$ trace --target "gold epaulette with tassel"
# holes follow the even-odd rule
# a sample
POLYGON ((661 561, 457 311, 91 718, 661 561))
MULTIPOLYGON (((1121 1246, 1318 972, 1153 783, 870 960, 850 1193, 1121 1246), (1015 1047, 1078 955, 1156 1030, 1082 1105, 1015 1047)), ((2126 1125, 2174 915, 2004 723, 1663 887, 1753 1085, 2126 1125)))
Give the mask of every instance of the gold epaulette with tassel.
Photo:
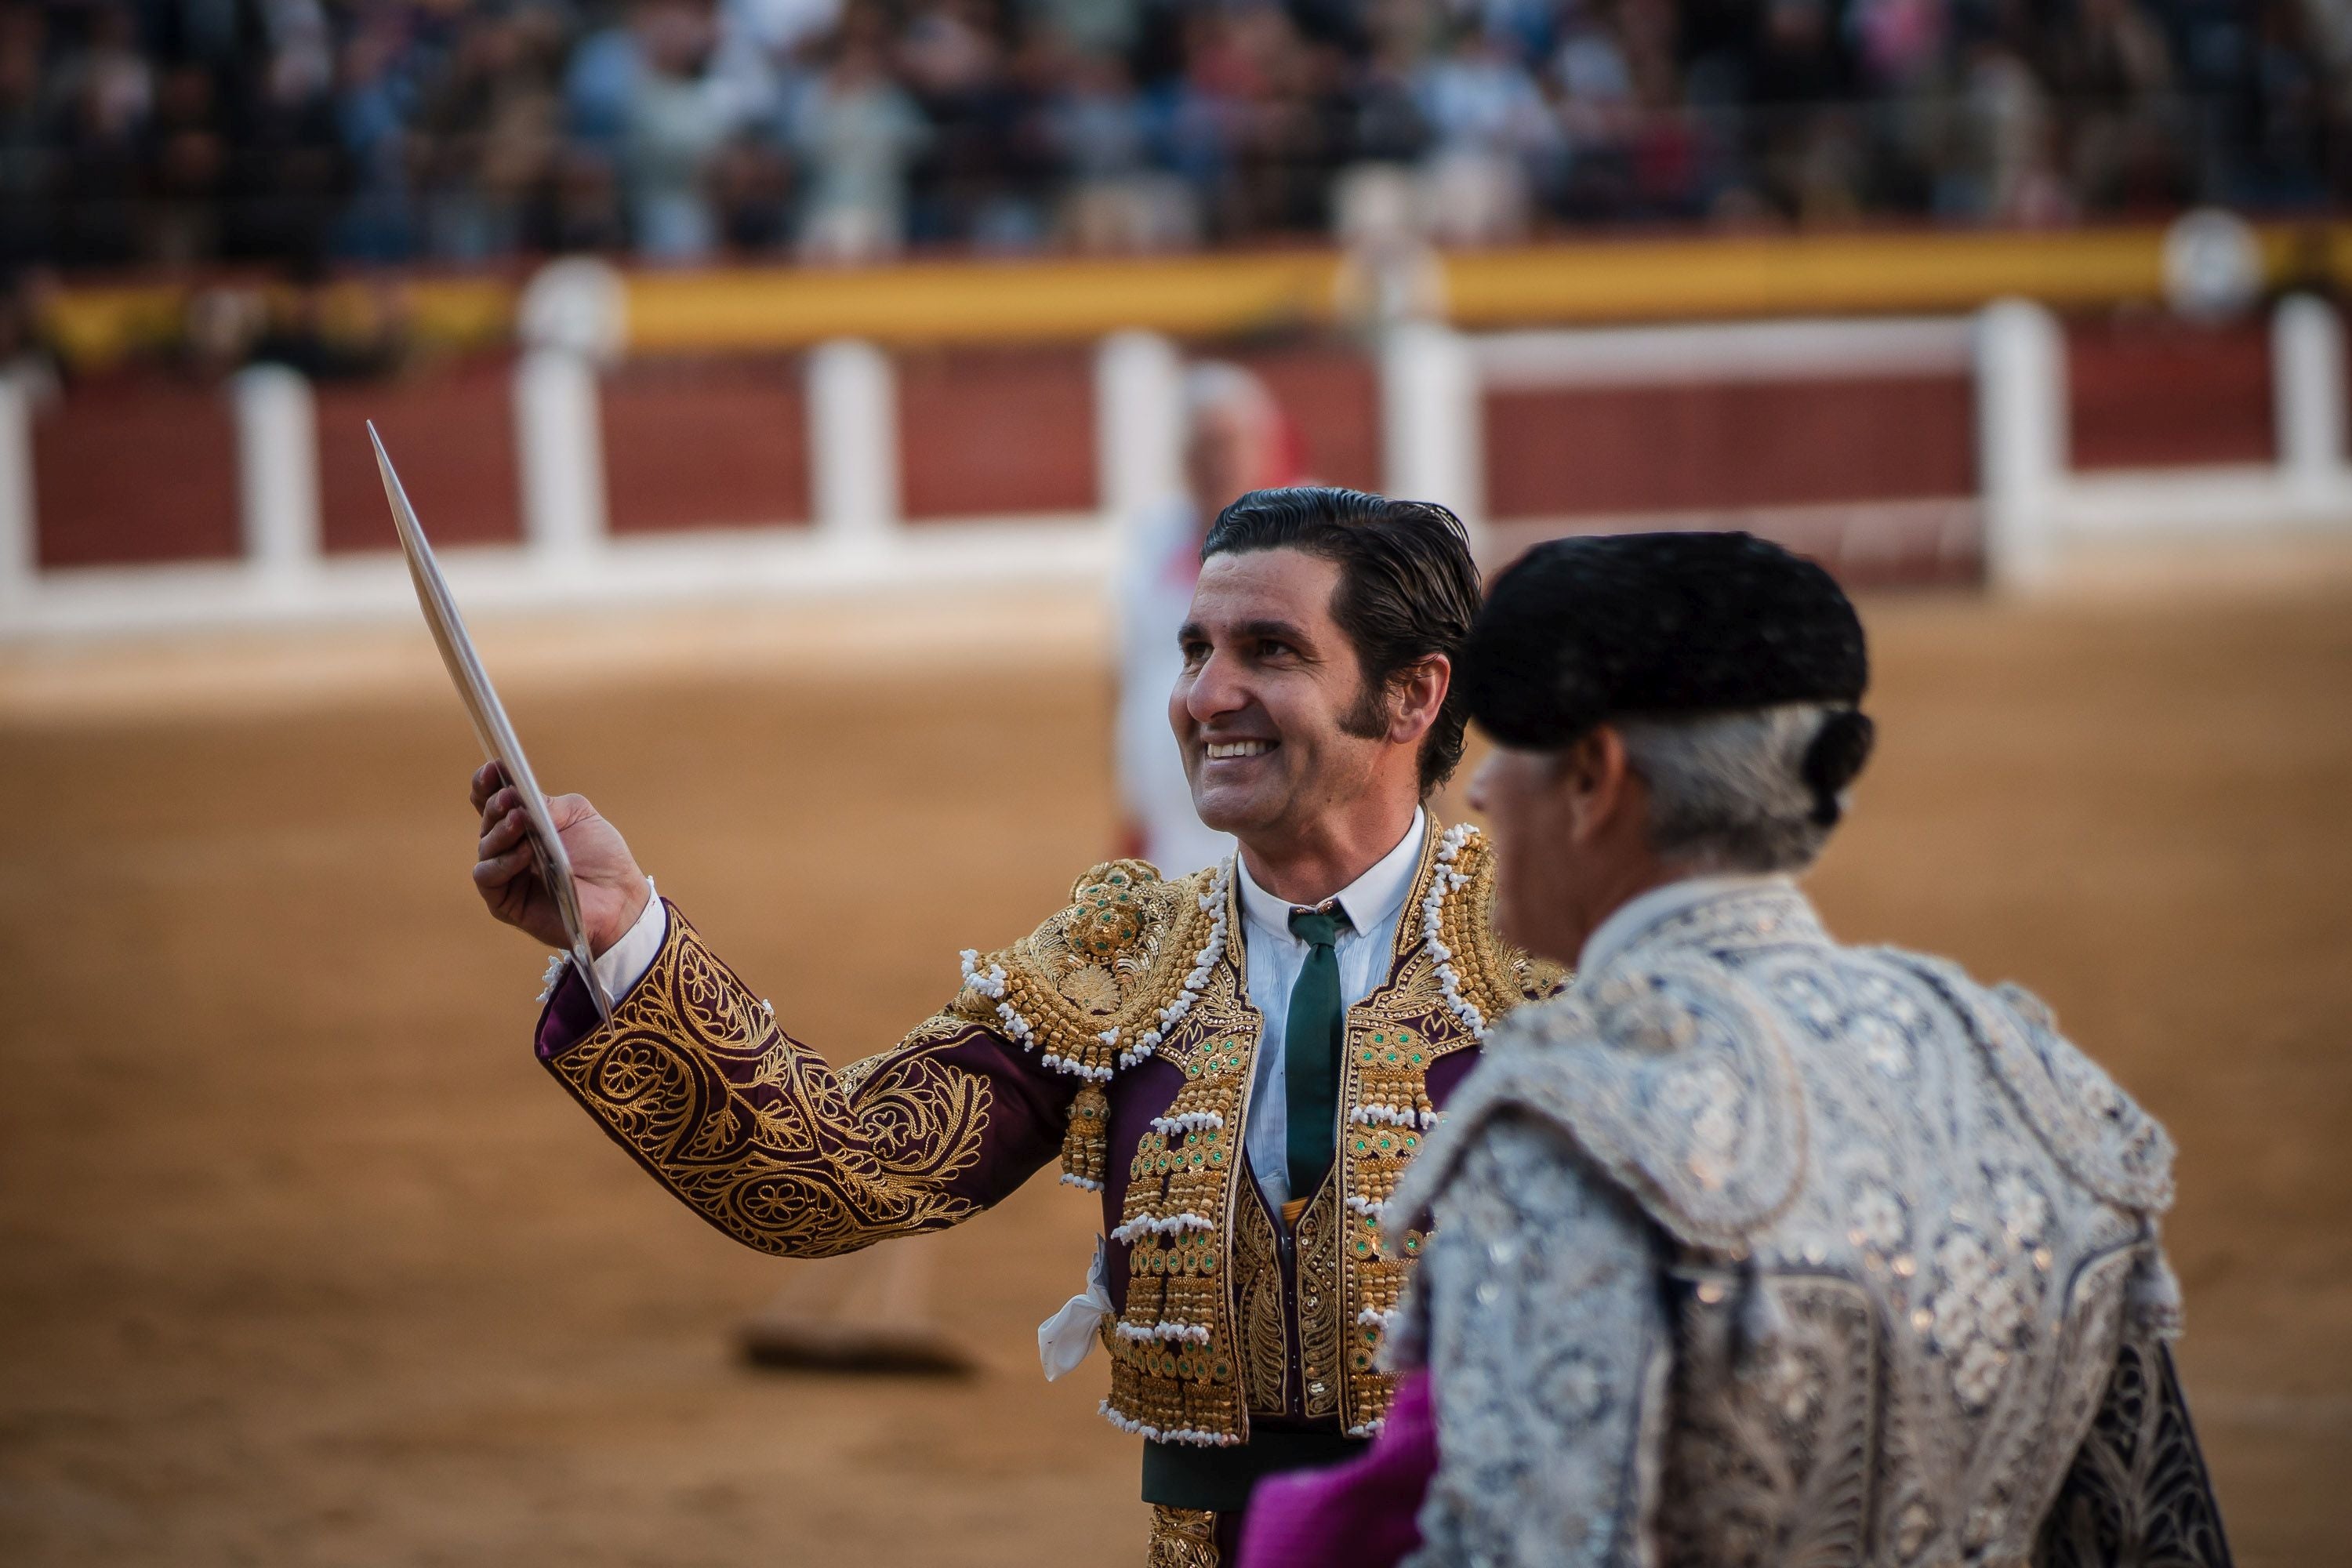
POLYGON ((1169 881, 1146 861, 1121 858, 1095 866, 1074 884, 1070 903, 1022 941, 993 953, 968 950, 961 955, 964 984, 953 1011, 986 1024, 1038 1057, 1043 1066, 1084 1079, 1072 1109, 1063 1152, 1063 1182, 1092 1191, 1102 1187, 1106 1165, 1108 1104, 1104 1087, 1118 1069, 1142 1061, 1183 1016, 1225 948, 1231 867, 1227 865, 1169 881))

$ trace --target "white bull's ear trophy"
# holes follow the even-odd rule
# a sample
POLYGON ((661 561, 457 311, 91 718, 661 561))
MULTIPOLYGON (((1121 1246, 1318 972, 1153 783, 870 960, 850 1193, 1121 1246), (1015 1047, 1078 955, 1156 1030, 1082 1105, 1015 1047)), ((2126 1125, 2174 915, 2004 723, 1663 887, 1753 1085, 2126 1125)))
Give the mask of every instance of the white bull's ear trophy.
POLYGON ((611 1021, 613 1003, 595 973, 568 856, 509 718, 469 637, 457 606, 372 420, 366 426, 419 605, 449 675, 464 704, 487 760, 497 762, 506 779, 520 793, 528 818, 536 868, 551 894, 564 927, 570 958, 593 997, 602 1018, 611 1021))

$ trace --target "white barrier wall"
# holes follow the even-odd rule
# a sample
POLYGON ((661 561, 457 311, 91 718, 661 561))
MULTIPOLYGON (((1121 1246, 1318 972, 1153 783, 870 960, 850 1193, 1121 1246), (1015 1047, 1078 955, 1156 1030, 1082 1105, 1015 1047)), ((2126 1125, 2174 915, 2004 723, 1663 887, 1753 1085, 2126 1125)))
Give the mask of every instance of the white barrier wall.
POLYGON ((608 533, 599 396, 594 365, 585 354, 565 347, 541 347, 522 355, 515 374, 514 397, 522 531, 529 551, 551 568, 575 574, 593 571, 608 533))
POLYGON ((33 466, 31 392, 20 380, 0 374, 0 627, 30 622, 31 600, 39 586, 33 466))
MULTIPOLYGON (((1484 532, 1483 397, 1489 389, 1957 373, 1974 379, 1978 450, 1977 512, 1989 578, 1997 588, 2027 591, 2053 579, 2075 542, 2289 528, 2352 529, 2342 322, 2324 301, 2294 297, 2273 316, 2276 463, 2082 475, 2068 463, 2065 348, 2056 320, 2039 306, 2003 300, 1969 318, 1757 322, 1467 335, 1431 321, 1392 327, 1379 352, 1384 481, 1392 492, 1444 500, 1484 532)), ((1095 372, 1099 509, 1065 517, 903 525, 894 365, 875 344, 847 340, 822 344, 806 359, 814 528, 614 540, 608 532, 597 379, 602 352, 559 332, 519 359, 513 385, 523 544, 449 550, 446 564, 461 596, 484 607, 879 591, 906 583, 1102 581, 1115 552, 1118 524, 1181 484, 1181 359, 1175 344, 1148 332, 1119 332, 1098 345, 1095 372)), ((316 417, 309 385, 292 370, 265 365, 232 382, 245 557, 236 563, 37 569, 31 399, 21 384, 0 378, 0 638, 411 613, 410 590, 397 558, 321 555, 316 417)), ((1902 503, 1840 503, 1858 528, 1902 503)), ((1667 516, 1647 526, 1692 525, 1667 516)))

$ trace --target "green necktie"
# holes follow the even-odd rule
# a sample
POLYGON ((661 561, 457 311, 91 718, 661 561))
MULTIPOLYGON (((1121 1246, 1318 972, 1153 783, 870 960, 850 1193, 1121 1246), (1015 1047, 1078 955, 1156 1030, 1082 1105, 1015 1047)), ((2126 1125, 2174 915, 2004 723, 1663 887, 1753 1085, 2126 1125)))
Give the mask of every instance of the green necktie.
POLYGON ((1349 925, 1345 913, 1335 907, 1329 911, 1293 910, 1288 929, 1310 947, 1291 994, 1286 1026, 1286 1151, 1288 1188, 1293 1203, 1309 1197, 1323 1180, 1337 1150, 1336 1100, 1345 1015, 1335 949, 1337 935, 1349 925))

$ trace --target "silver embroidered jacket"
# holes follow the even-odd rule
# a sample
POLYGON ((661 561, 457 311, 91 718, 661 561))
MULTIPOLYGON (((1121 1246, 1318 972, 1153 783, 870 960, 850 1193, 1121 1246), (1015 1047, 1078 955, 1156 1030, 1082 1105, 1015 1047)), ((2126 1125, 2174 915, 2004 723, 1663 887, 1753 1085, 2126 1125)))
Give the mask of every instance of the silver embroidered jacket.
POLYGON ((2162 1340, 2178 1327, 2178 1296, 2156 1236, 2172 1191, 2168 1137, 2020 990, 1981 987, 1948 963, 1894 950, 1838 947, 1790 882, 1751 880, 1661 918, 1553 1000, 1511 1016, 1387 1210, 1392 1226, 1433 1212, 1436 1230, 1391 1353, 1432 1370, 1442 1461, 1423 1509, 1419 1568, 1445 1564, 1919 1564, 2227 1561, 2162 1340))

